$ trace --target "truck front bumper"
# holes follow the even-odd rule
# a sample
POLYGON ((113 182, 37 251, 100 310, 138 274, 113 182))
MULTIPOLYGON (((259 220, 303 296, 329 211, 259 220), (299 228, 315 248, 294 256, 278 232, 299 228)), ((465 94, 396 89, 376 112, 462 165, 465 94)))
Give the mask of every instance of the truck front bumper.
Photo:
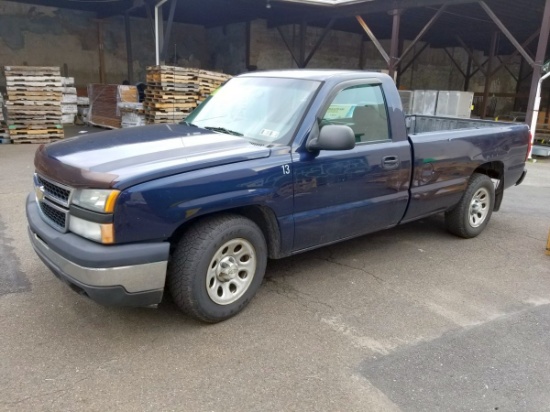
POLYGON ((104 246, 70 233, 60 233, 42 220, 34 194, 30 194, 27 200, 26 209, 29 226, 29 236, 34 249, 40 258, 59 279, 66 283, 74 290, 103 305, 130 306, 150 306, 160 303, 163 295, 170 244, 166 242, 104 246))

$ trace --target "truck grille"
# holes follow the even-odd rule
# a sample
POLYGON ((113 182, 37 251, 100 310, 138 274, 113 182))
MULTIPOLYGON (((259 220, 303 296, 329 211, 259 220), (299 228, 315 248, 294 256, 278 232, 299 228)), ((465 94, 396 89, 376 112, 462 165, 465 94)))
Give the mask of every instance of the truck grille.
POLYGON ((52 227, 53 226, 57 228, 58 230, 65 231, 66 227, 67 213, 58 210, 47 203, 43 201, 38 203, 44 215, 48 220, 50 224, 53 223, 52 227))
POLYGON ((44 187, 44 194, 50 197, 60 201, 64 205, 68 206, 70 193, 71 193, 70 189, 66 188, 54 183, 49 181, 38 175, 37 174, 37 179, 40 185, 44 187))
POLYGON ((48 224, 61 232, 68 232, 68 210, 73 189, 35 174, 34 179, 35 190, 37 194, 37 202, 41 212, 42 219, 48 224))

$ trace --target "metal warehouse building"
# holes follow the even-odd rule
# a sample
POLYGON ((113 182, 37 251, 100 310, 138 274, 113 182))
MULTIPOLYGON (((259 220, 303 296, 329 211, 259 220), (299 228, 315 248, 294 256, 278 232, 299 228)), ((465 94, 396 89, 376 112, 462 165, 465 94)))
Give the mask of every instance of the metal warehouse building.
MULTIPOLYGON (((80 96, 89 83, 120 83, 126 79, 132 84, 145 80, 146 67, 158 63, 186 67, 195 67, 233 74, 249 71, 300 67, 381 70, 393 75, 401 90, 429 89, 470 91, 475 93, 473 115, 481 118, 524 114, 529 123, 535 98, 536 85, 541 75, 541 67, 547 56, 547 44, 550 25, 550 0, 391 0, 143 0, 25 0, 0 2, 0 65, 57 66, 64 76, 73 76, 80 96)), ((542 108, 537 121, 542 128, 549 122, 550 93, 543 89, 542 108)), ((1 79, 0 88, 6 83, 1 79)))

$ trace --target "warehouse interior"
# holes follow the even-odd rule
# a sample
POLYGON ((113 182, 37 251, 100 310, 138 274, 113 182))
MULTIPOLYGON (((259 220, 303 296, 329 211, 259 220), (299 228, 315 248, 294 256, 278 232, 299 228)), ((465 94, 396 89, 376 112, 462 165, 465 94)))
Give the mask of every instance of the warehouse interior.
MULTIPOLYGON (((294 68, 329 68, 384 71, 393 76, 400 90, 434 90, 467 91, 473 93, 472 117, 531 122, 537 84, 543 72, 542 67, 548 56, 548 35, 550 28, 550 0, 531 0, 528 8, 514 0, 301 0, 109 0, 85 1, 63 0, 14 0, 0 2, 0 61, 3 66, 58 67, 62 76, 73 79, 75 92, 80 97, 88 96, 89 85, 147 84, 147 68, 157 64, 206 70, 227 75, 235 75, 249 71, 294 68)), ((543 84, 540 109, 536 117, 538 134, 544 138, 550 119, 550 83, 543 84)), ((7 85, 5 77, 0 76, 0 90, 5 94, 7 85)))

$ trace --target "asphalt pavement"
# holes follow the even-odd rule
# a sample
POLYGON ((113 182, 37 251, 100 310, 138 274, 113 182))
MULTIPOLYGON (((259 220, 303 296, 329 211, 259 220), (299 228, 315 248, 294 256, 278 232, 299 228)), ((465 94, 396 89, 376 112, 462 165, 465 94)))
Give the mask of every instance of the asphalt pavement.
POLYGON ((35 255, 27 238, 24 204, 32 183, 34 145, 0 145, 0 411, 497 411, 550 411, 550 257, 544 254, 550 226, 550 161, 539 161, 528 165, 529 172, 523 184, 506 191, 501 211, 494 214, 488 227, 477 239, 459 239, 446 232, 441 215, 268 264, 266 279, 259 293, 243 313, 221 324, 205 325, 183 316, 169 300, 157 309, 104 308, 80 296, 56 279, 35 255))

